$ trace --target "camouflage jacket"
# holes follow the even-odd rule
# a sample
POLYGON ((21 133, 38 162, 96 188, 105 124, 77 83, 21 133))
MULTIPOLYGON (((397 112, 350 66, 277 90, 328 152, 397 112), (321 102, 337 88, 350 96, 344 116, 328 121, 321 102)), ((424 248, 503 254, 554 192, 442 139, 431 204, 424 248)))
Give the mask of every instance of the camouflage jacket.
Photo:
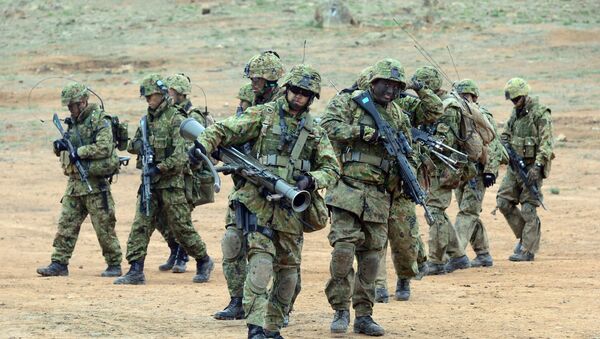
MULTIPOLYGON (((507 154, 498 137, 495 137, 492 141, 488 146, 488 160, 485 165, 481 173, 489 173, 493 174, 497 177, 499 168, 502 163, 506 163, 507 159, 507 154)), ((496 122, 491 112, 486 108, 484 106, 478 105, 481 112, 489 121, 496 135, 498 135, 497 126, 496 122)))
MULTIPOLYGON (((183 173, 188 160, 185 141, 179 134, 179 127, 184 118, 175 107, 171 106, 166 99, 156 110, 148 109, 147 118, 149 143, 154 152, 154 161, 161 173, 152 179, 152 189, 179 188, 184 188, 183 173)), ((141 170, 142 165, 141 161, 142 137, 140 128, 138 127, 134 137, 130 142, 127 149, 128 152, 138 155, 136 167, 141 170)))
MULTIPOLYGON (((84 168, 88 169, 92 162, 97 162, 102 161, 110 157, 115 150, 110 120, 102 109, 97 104, 91 103, 84 110, 68 127, 69 138, 76 149, 84 168)), ((74 165, 70 163, 68 152, 63 151, 59 154, 64 172, 69 178, 66 190, 64 195, 79 196, 96 193, 109 189, 107 180, 102 177, 89 176, 88 180, 92 188, 92 192, 88 192, 87 184, 82 181, 74 165)))
POLYGON ((417 98, 407 95, 402 96, 394 101, 410 118, 411 125, 415 127, 428 124, 434 123, 437 119, 443 115, 443 104, 440 98, 432 91, 426 88, 423 88, 417 92, 419 98, 417 98))
MULTIPOLYGON (((214 120, 212 116, 209 112, 202 111, 200 108, 194 107, 189 99, 186 99, 182 102, 173 106, 178 110, 180 114, 187 118, 193 118, 205 127, 207 127, 214 124, 214 120)), ((212 176, 209 168, 206 164, 202 163, 200 165, 194 168, 194 170, 200 170, 207 176, 212 176)), ((186 141, 186 150, 193 146, 193 142, 189 141, 186 141)), ((188 168, 183 171, 187 174, 191 174, 191 165, 189 170, 188 168)), ((211 158, 214 164, 216 161, 211 158)))
MULTIPOLYGON (((443 104, 444 113, 433 125, 435 131, 434 136, 439 140, 449 146, 458 150, 460 150, 457 137, 460 131, 460 123, 462 115, 462 106, 454 96, 447 92, 443 91, 442 95, 440 95, 440 99, 442 100, 443 104)), ((436 157, 431 157, 436 167, 436 174, 441 175, 446 166, 443 162, 436 157)))
MULTIPOLYGON (((300 132, 299 125, 307 116, 307 112, 295 117, 290 114, 288 104, 285 98, 280 98, 275 101, 249 108, 239 117, 231 117, 216 123, 205 130, 198 139, 205 147, 209 154, 219 146, 230 146, 243 144, 250 141, 254 144, 252 154, 274 174, 281 176, 291 184, 295 184, 293 176, 305 172, 314 178, 317 190, 326 188, 336 182, 339 177, 339 170, 333 149, 326 134, 319 126, 313 125, 310 129, 310 133, 293 171, 284 178, 286 169, 284 164, 288 163, 293 143, 280 144, 285 127, 288 136, 296 135, 300 132), (284 117, 282 125, 280 116, 284 117)), ((259 225, 270 227, 276 230, 288 233, 298 234, 302 233, 303 226, 299 219, 299 214, 281 206, 279 202, 270 202, 259 192, 259 188, 249 183, 245 183, 241 188, 233 193, 231 199, 241 201, 251 212, 256 213, 259 225)))
POLYGON ((239 93, 237 97, 240 101, 241 110, 242 112, 249 107, 267 103, 276 100, 283 95, 285 91, 282 87, 277 87, 272 90, 269 95, 264 97, 258 98, 253 92, 251 83, 247 83, 240 88, 239 93))
MULTIPOLYGON (((545 167, 545 172, 549 171, 550 163, 553 158, 553 127, 550 109, 540 104, 538 98, 528 97, 524 108, 520 111, 514 109, 507 123, 501 136, 502 142, 508 142, 519 155, 522 156, 527 164, 538 163, 545 167)), ((544 173, 546 178, 548 173, 544 173)))

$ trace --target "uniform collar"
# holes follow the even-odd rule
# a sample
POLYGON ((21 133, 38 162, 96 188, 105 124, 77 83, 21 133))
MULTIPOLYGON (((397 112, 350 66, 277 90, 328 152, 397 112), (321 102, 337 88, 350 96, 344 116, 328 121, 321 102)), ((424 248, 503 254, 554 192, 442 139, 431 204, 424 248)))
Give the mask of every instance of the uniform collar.
POLYGON ((168 107, 169 106, 167 98, 164 98, 163 102, 154 110, 149 107, 148 108, 148 114, 154 119, 158 118, 168 107))
POLYGON ((88 103, 87 107, 83 110, 77 118, 77 122, 80 123, 87 119, 90 115, 97 107, 98 105, 94 103, 88 103))

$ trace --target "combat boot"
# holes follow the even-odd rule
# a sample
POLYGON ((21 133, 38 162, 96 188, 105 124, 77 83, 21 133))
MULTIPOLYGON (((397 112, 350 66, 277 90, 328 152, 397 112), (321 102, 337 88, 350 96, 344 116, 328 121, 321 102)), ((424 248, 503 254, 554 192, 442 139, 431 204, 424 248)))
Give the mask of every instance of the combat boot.
POLYGON ((384 329, 373 320, 371 316, 360 316, 355 318, 354 325, 354 333, 364 334, 370 336, 384 336, 384 329))
POLYGON ((172 269, 175 263, 177 256, 178 250, 180 246, 176 243, 172 244, 169 244, 170 252, 170 254, 166 262, 159 266, 159 270, 162 271, 168 271, 172 269))
POLYGON ((141 285, 145 284, 145 276, 143 272, 144 264, 144 260, 139 260, 137 261, 132 261, 129 271, 125 275, 118 278, 114 280, 114 284, 124 284, 137 285, 141 285))
POLYGON ((490 254, 489 253, 486 253, 482 254, 477 254, 477 255, 471 262, 471 267, 489 267, 493 266, 493 260, 490 254))
POLYGON ((53 261, 46 267, 42 267, 37 269, 37 273, 41 275, 42 276, 67 276, 69 275, 68 268, 68 264, 62 264, 55 261, 53 261))
POLYGON ((396 284, 395 299, 398 301, 405 301, 409 300, 410 296, 410 279, 399 279, 396 284))
POLYGON ((242 297, 232 297, 229 304, 227 305, 225 309, 214 314, 214 318, 220 320, 235 320, 244 318, 244 310, 242 304, 242 297))
POLYGON ((197 269, 196 274, 193 279, 193 283, 203 283, 208 281, 211 273, 214 267, 214 263, 212 259, 207 255, 201 259, 197 259, 196 264, 197 269))
POLYGON ((189 257, 187 253, 183 248, 182 246, 179 246, 178 249, 174 265, 173 264, 172 271, 174 273, 184 273, 186 270, 186 265, 189 259, 189 257))
POLYGON ((521 252, 522 248, 522 243, 520 239, 515 246, 514 249, 513 253, 515 254, 519 254, 521 252))
POLYGON ((427 276, 427 265, 426 263, 422 263, 418 265, 418 271, 414 277, 415 280, 422 280, 422 279, 426 274, 427 276))
POLYGON ((427 275, 439 275, 446 274, 445 265, 443 264, 436 264, 429 262, 428 261, 425 265, 424 274, 427 275))
POLYGON ((349 310, 336 310, 333 320, 331 324, 330 329, 332 333, 346 333, 348 329, 349 325, 349 316, 350 318, 349 310))
POLYGON ((520 262, 525 261, 534 261, 534 254, 526 251, 519 252, 521 253, 511 255, 509 258, 510 261, 520 262))
POLYGON ((388 303, 389 301, 389 294, 386 288, 376 288, 375 293, 375 302, 378 303, 388 303))
POLYGON ((470 262, 467 256, 463 254, 463 256, 456 258, 452 258, 446 263, 445 267, 446 273, 450 273, 458 269, 466 269, 470 267, 470 262))
POLYGON ((255 325, 249 324, 247 325, 248 329, 248 339, 265 339, 266 337, 264 331, 262 327, 255 325))
POLYGON ((121 265, 108 265, 108 266, 101 274, 102 277, 118 277, 122 275, 122 270, 121 265))
POLYGON ((271 331, 264 329, 265 337, 266 338, 281 339, 285 339, 283 338, 285 337, 281 336, 280 331, 271 331))

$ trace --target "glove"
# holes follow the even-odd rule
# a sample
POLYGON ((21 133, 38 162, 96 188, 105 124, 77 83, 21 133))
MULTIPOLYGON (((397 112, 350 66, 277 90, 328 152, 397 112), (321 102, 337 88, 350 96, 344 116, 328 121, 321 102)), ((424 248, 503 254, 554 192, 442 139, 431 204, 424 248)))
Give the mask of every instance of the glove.
POLYGON ((150 177, 154 177, 160 174, 160 170, 156 165, 152 164, 149 167, 149 169, 147 175, 150 177))
POLYGON ((496 176, 494 174, 488 173, 484 173, 483 176, 483 182, 485 187, 488 188, 494 185, 496 180, 496 176))
POLYGON ((296 187, 300 190, 304 190, 313 191, 315 188, 315 183, 314 178, 307 174, 303 174, 301 175, 297 175, 293 176, 294 180, 296 180, 296 187))
POLYGON ((537 182, 541 177, 541 167, 537 165, 533 165, 530 169, 527 174, 527 181, 529 185, 532 185, 537 183, 537 182))
POLYGON ((382 140, 383 139, 382 137, 377 130, 371 127, 362 125, 360 127, 360 137, 365 141, 371 144, 375 144, 382 140))
POLYGON ((203 160, 202 158, 197 156, 196 154, 196 150, 200 150, 201 153, 205 155, 207 154, 206 148, 200 143, 196 141, 193 146, 188 152, 189 160, 191 163, 196 165, 202 162, 203 160))
POLYGON ((422 81, 418 80, 416 76, 413 75, 412 79, 411 77, 411 81, 408 87, 410 89, 412 89, 417 92, 418 91, 419 91, 424 87, 424 83, 422 81))
POLYGON ((66 140, 62 139, 58 139, 53 142, 54 151, 57 153, 68 150, 68 146, 66 140))
POLYGON ((74 151, 70 153, 69 152, 69 157, 71 164, 75 164, 80 158, 77 152, 77 149, 74 149, 74 151))

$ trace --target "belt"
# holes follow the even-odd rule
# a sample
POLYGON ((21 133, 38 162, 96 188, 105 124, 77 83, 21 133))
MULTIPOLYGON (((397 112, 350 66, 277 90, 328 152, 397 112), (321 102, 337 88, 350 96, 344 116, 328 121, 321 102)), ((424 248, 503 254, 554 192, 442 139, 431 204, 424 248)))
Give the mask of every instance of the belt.
POLYGON ((349 151, 345 153, 341 157, 343 163, 350 162, 357 162, 369 164, 380 168, 385 172, 389 172, 390 166, 390 161, 377 156, 367 154, 355 151, 349 151))
MULTIPOLYGON (((261 164, 270 166, 285 167, 289 164, 290 158, 291 157, 274 154, 267 155, 261 156, 257 159, 261 164)), ((299 159, 294 162, 294 168, 304 172, 308 172, 311 170, 311 166, 310 161, 306 160, 301 160, 299 159)))

